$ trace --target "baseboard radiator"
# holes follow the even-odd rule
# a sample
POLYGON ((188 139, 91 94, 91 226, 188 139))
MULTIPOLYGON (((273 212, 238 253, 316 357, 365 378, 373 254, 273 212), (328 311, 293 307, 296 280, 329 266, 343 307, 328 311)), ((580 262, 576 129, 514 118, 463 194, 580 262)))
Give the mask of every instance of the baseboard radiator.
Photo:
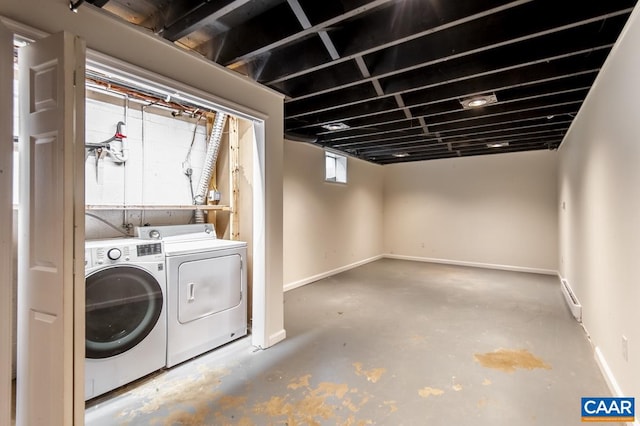
POLYGON ((561 284, 562 292, 565 298, 565 300, 572 314, 578 322, 582 322, 582 307, 566 279, 561 278, 561 284))

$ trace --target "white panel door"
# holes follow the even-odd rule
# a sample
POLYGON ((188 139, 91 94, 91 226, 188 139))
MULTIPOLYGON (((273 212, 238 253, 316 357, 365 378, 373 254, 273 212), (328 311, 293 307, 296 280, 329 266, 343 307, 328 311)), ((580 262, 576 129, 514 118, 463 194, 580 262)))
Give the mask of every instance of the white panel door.
POLYGON ((74 306, 74 298, 84 300, 83 240, 84 220, 83 162, 84 144, 84 80, 85 46, 82 40, 68 33, 58 33, 19 50, 20 135, 20 193, 18 287, 17 425, 21 426, 82 424, 83 389, 74 373, 74 364, 82 377, 83 352, 77 347, 80 342, 84 345, 83 310, 80 316, 74 306))
POLYGON ((11 398, 13 327, 13 300, 12 217, 13 137, 13 34, 0 21, 0 225, 0 356, 0 426, 10 425, 11 419, 11 398))

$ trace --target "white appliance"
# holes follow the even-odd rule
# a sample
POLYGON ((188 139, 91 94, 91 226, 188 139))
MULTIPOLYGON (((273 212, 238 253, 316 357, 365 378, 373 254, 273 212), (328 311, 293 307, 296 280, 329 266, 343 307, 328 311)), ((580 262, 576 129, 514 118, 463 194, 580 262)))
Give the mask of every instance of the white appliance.
POLYGON ((87 241, 85 247, 86 328, 85 339, 85 400, 93 398, 144 376, 164 367, 166 363, 166 280, 165 261, 162 242, 120 238, 116 239, 87 241))
POLYGON ((183 225, 137 228, 138 237, 145 239, 154 239, 163 241, 167 268, 167 367, 173 366, 238 338, 247 334, 247 289, 246 258, 247 244, 243 242, 217 239, 212 224, 183 225))

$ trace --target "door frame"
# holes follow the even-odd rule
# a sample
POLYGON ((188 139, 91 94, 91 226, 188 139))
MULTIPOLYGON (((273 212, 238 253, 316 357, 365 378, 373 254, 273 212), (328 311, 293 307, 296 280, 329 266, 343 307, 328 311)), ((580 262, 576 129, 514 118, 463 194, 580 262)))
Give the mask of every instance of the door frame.
POLYGON ((13 301, 14 297, 13 284, 13 138, 13 32, 0 21, 0 112, 0 178, 0 246, 0 342, 3 342, 0 352, 0 425, 10 425, 12 409, 12 372, 13 350, 13 301))
POLYGON ((266 251, 266 174, 265 170, 266 158, 266 136, 265 121, 269 118, 266 114, 221 98, 189 85, 163 76, 121 60, 92 50, 87 48, 87 69, 93 68, 105 73, 115 75, 131 84, 149 88, 162 93, 173 94, 177 91, 183 100, 195 99, 194 103, 203 104, 208 108, 240 117, 253 123, 254 130, 253 159, 253 248, 252 321, 251 344, 259 348, 266 348, 274 344, 272 337, 268 335, 267 324, 266 251))

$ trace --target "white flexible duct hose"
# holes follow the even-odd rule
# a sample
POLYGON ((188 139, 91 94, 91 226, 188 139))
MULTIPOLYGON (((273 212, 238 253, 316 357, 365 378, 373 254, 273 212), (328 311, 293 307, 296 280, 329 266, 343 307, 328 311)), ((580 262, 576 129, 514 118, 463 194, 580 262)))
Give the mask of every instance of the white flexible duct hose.
MULTIPOLYGON (((195 205, 204 205, 212 174, 216 163, 222 135, 226 121, 227 113, 217 112, 214 121, 205 157, 203 170, 199 182, 193 201, 195 205)), ((204 223, 204 212, 201 210, 195 210, 195 223, 204 223)))

